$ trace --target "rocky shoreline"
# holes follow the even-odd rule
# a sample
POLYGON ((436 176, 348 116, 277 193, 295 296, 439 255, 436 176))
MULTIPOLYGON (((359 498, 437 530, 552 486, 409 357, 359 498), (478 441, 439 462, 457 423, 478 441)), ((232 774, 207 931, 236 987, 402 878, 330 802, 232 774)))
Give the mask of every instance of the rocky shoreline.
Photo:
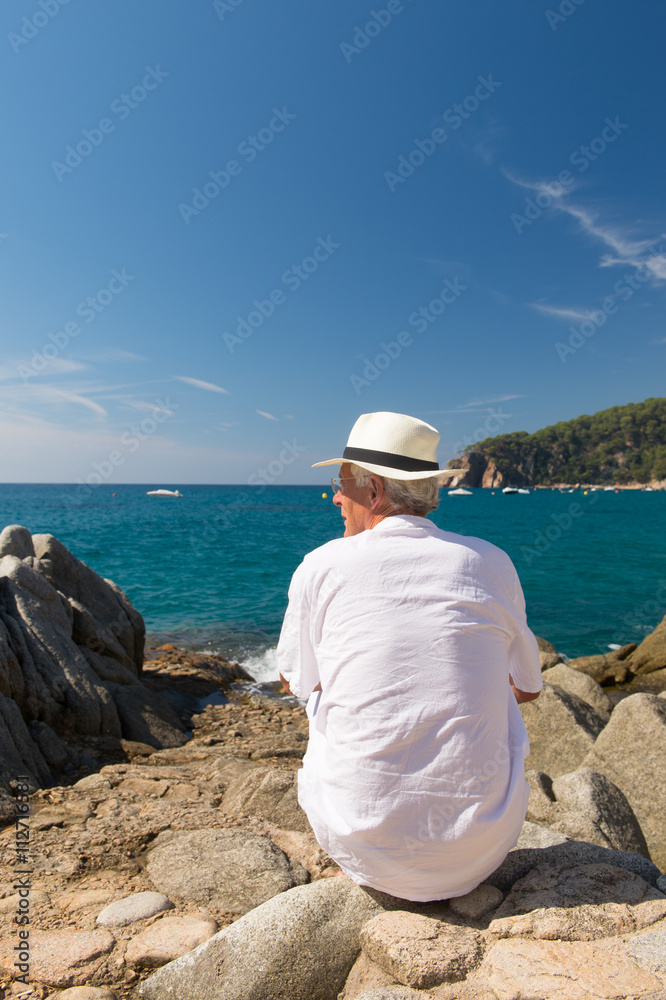
POLYGON ((637 997, 666 1000, 666 814, 663 768, 666 761, 666 620, 638 646, 564 663, 554 647, 540 639, 544 694, 522 708, 531 741, 529 812, 520 842, 494 874, 465 898, 415 905, 355 886, 319 848, 296 798, 296 776, 307 742, 306 712, 296 700, 253 682, 240 664, 167 646, 143 651, 142 621, 121 594, 52 540, 13 527, 0 534, 0 719, 4 720, 0 767, 2 817, 0 899, 4 932, 0 949, 0 992, 3 997, 68 997, 72 1000, 301 1000, 406 1000, 409 996, 473 1000, 596 1000, 637 997))

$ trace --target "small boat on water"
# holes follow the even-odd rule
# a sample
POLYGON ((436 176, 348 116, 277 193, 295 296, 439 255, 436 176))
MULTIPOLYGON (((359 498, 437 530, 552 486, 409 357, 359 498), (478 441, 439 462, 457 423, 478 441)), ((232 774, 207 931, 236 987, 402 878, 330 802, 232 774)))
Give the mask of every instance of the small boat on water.
POLYGON ((449 490, 448 493, 449 496, 466 496, 473 495, 473 491, 464 489, 460 487, 460 488, 449 490))
POLYGON ((509 485, 502 489, 502 493, 505 494, 517 494, 519 491, 517 487, 509 485))
POLYGON ((516 491, 520 494, 530 495, 530 489, 520 488, 516 491))
POLYGON ((149 491, 148 490, 147 495, 152 496, 159 496, 180 497, 184 495, 177 490, 173 491, 165 489, 157 489, 159 490, 149 491))

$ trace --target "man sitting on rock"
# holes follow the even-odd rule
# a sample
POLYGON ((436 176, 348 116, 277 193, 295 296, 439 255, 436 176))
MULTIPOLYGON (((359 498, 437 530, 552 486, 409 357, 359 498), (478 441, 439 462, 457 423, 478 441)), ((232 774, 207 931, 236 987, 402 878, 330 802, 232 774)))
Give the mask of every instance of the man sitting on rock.
POLYGON ((515 569, 505 553, 488 542, 440 530, 425 516, 438 506, 438 431, 423 421, 401 414, 382 412, 361 415, 354 426, 342 457, 315 465, 341 464, 340 479, 331 481, 345 525, 344 538, 333 540, 309 553, 294 574, 278 649, 278 664, 285 689, 308 701, 310 740, 299 777, 299 799, 320 844, 352 880, 404 899, 423 901, 467 894, 496 868, 517 841, 526 812, 529 789, 524 777, 524 758, 530 746, 517 702, 535 699, 542 685, 537 644, 526 623, 524 598, 515 569))

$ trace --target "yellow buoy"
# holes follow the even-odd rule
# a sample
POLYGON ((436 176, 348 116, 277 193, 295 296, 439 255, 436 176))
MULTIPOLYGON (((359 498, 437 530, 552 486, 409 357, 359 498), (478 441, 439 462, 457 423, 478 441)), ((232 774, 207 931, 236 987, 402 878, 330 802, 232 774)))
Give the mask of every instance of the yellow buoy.
POLYGON ((328 494, 326 493, 322 493, 322 498, 327 498, 328 496, 328 494))

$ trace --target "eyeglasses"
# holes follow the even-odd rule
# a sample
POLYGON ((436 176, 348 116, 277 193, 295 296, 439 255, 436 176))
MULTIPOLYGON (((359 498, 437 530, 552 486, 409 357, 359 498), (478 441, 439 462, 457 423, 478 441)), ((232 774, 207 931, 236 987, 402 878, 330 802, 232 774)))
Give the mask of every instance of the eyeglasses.
POLYGON ((343 483, 346 481, 355 481, 355 477, 340 477, 331 479, 331 487, 335 493, 340 492, 344 494, 343 483))

